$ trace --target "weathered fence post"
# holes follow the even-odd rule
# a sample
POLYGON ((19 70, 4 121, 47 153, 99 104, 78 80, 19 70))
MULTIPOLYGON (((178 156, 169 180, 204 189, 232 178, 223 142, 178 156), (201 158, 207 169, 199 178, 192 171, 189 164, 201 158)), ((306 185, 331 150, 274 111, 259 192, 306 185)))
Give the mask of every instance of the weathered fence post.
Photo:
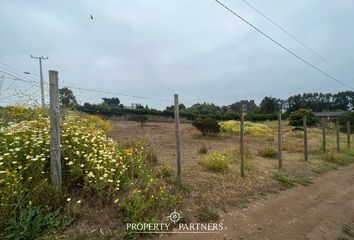
POLYGON ((336 142, 337 152, 340 152, 340 140, 339 125, 339 119, 337 118, 335 122, 336 134, 336 142))
POLYGON ((307 133, 307 118, 306 114, 303 118, 303 122, 304 138, 304 155, 305 161, 308 161, 308 148, 307 133))
POLYGON ((322 147, 323 152, 326 153, 326 121, 323 117, 322 122, 322 136, 323 140, 322 147))
POLYGON ((346 126, 347 124, 347 147, 350 148, 351 141, 351 137, 350 133, 351 135, 350 121, 347 121, 346 126))
POLYGON ((240 130, 240 167, 241 177, 243 177, 245 176, 244 157, 244 107, 242 104, 241 109, 241 113, 240 130))
POLYGON ((57 191, 61 192, 62 188, 62 178, 61 165, 60 142, 60 114, 58 82, 58 71, 49 70, 50 94, 50 160, 51 178, 51 182, 54 187, 57 191))
POLYGON ((177 181, 180 187, 181 186, 182 186, 181 166, 181 159, 180 140, 180 126, 179 111, 179 107, 178 94, 174 94, 174 107, 175 125, 176 143, 176 147, 177 165, 177 181))
POLYGON ((281 126, 282 115, 280 111, 278 114, 278 150, 279 166, 279 170, 282 169, 282 124, 281 126))

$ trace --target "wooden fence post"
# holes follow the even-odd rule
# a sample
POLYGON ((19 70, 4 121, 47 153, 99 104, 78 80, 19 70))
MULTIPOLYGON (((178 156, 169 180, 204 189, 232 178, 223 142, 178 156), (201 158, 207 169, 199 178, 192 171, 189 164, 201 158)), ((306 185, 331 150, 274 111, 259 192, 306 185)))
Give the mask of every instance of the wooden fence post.
POLYGON ((337 118, 335 122, 336 134, 336 142, 337 152, 340 152, 340 140, 339 125, 339 119, 337 118))
POLYGON ((346 126, 347 124, 347 147, 350 148, 351 141, 351 137, 350 133, 351 135, 350 121, 347 121, 346 126))
POLYGON ((308 161, 308 148, 307 133, 307 118, 306 114, 303 118, 303 122, 304 138, 304 155, 305 161, 308 161))
POLYGON ((50 160, 51 178, 51 182, 54 187, 57 191, 61 192, 62 188, 62 179, 61 164, 60 141, 60 110, 59 99, 58 76, 58 71, 49 70, 50 94, 50 160))
POLYGON ((180 139, 180 126, 179 111, 179 107, 178 94, 174 94, 174 107, 175 113, 174 111, 175 121, 175 125, 176 143, 176 147, 177 165, 177 181, 180 187, 181 186, 182 186, 181 166, 181 158, 180 139))
POLYGON ((241 177, 243 177, 245 176, 244 157, 244 108, 242 104, 241 109, 241 113, 240 130, 240 167, 241 177))
POLYGON ((322 147, 323 152, 326 153, 326 120, 324 117, 322 120, 322 133, 323 137, 322 135, 323 140, 322 147))
POLYGON ((282 168, 282 124, 281 126, 282 115, 280 111, 278 114, 278 150, 279 166, 279 170, 283 169, 282 168))

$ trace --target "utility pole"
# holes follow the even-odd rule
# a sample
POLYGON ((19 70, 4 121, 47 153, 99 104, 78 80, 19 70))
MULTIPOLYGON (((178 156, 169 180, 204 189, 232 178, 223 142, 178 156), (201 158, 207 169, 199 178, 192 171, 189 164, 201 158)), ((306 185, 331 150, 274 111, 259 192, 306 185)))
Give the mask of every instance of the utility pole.
POLYGON ((31 55, 31 58, 37 59, 39 60, 40 74, 40 79, 41 95, 41 104, 42 108, 45 108, 45 104, 44 91, 44 84, 43 75, 42 64, 42 60, 48 60, 48 57, 42 57, 44 56, 39 57, 35 57, 31 55))

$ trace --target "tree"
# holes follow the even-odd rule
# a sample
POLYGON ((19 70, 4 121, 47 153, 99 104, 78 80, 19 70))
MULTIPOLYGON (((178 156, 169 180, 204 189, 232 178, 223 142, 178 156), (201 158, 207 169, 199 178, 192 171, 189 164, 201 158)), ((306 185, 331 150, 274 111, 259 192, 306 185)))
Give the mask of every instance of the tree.
MULTIPOLYGON (((251 101, 246 100, 242 100, 237 102, 236 102, 228 106, 226 109, 228 108, 230 111, 234 112, 241 113, 241 107, 242 105, 246 106, 247 113, 251 113, 252 114, 257 112, 258 111, 258 107, 254 100, 249 100, 251 101)), ((225 107, 224 107, 221 109, 225 109, 225 107)))
POLYGON ((271 97, 265 96, 267 97, 264 97, 260 104, 259 111, 259 113, 267 114, 277 112, 281 110, 282 110, 282 106, 284 102, 280 99, 274 98, 270 96, 271 97))
POLYGON ((307 118, 307 126, 311 126, 315 125, 318 121, 318 118, 316 117, 311 109, 300 109, 289 114, 289 125, 294 126, 303 126, 303 118, 306 114, 307 118))
POLYGON ((134 116, 133 119, 135 121, 141 124, 141 126, 145 125, 147 123, 148 119, 148 117, 144 115, 136 115, 138 116, 134 116))
MULTIPOLYGON (((186 109, 185 105, 182 103, 180 103, 179 106, 179 110, 181 110, 186 109)), ((167 105, 166 110, 174 111, 174 105, 170 105, 172 106, 168 106, 167 105)))
POLYGON ((220 112, 220 107, 215 105, 216 104, 210 103, 201 103, 203 104, 198 103, 193 105, 189 108, 185 110, 187 111, 198 114, 215 114, 220 112))
POLYGON ((79 105, 78 104, 72 90, 66 87, 59 89, 59 91, 60 105, 63 107, 71 108, 75 108, 79 105))
POLYGON ((220 126, 217 121, 216 121, 212 119, 197 119, 192 122, 192 125, 198 129, 203 135, 203 136, 217 134, 220 132, 220 126))
POLYGON ((111 105, 120 105, 120 101, 118 97, 112 97, 110 98, 102 98, 104 104, 111 105))

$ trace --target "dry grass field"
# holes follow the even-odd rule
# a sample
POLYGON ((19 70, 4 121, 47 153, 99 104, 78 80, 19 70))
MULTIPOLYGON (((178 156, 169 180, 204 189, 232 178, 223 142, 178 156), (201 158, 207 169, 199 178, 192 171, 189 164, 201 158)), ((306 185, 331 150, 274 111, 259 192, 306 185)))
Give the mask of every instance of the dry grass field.
MULTIPOLYGON (((269 148, 277 148, 277 122, 265 122, 272 130, 272 135, 264 137, 245 136, 246 148, 246 176, 243 180, 240 175, 238 151, 239 145, 239 136, 228 133, 223 133, 213 137, 203 137, 190 123, 181 123, 182 170, 185 192, 185 200, 181 211, 187 220, 209 220, 206 218, 216 218, 223 215, 230 209, 242 209, 250 202, 263 197, 269 193, 274 193, 294 185, 307 185, 311 183, 313 178, 322 173, 346 163, 345 160, 339 161, 344 154, 339 155, 335 154, 335 135, 334 126, 329 125, 327 132, 327 148, 330 153, 324 156, 321 149, 322 141, 322 129, 314 127, 308 129, 309 155, 309 162, 304 162, 303 145, 303 138, 301 133, 292 131, 292 127, 283 121, 283 170, 278 173, 278 156, 264 157, 259 152, 267 152, 269 148), (209 153, 216 152, 228 157, 228 170, 220 172, 207 170, 200 162, 206 157, 205 150, 209 153)), ((111 134, 115 139, 143 138, 156 154, 159 167, 168 177, 172 182, 175 178, 176 160, 174 122, 150 122, 143 126, 133 121, 117 120, 110 120, 113 127, 111 134)), ((346 147, 346 135, 341 133, 341 147, 344 153, 346 147)))

